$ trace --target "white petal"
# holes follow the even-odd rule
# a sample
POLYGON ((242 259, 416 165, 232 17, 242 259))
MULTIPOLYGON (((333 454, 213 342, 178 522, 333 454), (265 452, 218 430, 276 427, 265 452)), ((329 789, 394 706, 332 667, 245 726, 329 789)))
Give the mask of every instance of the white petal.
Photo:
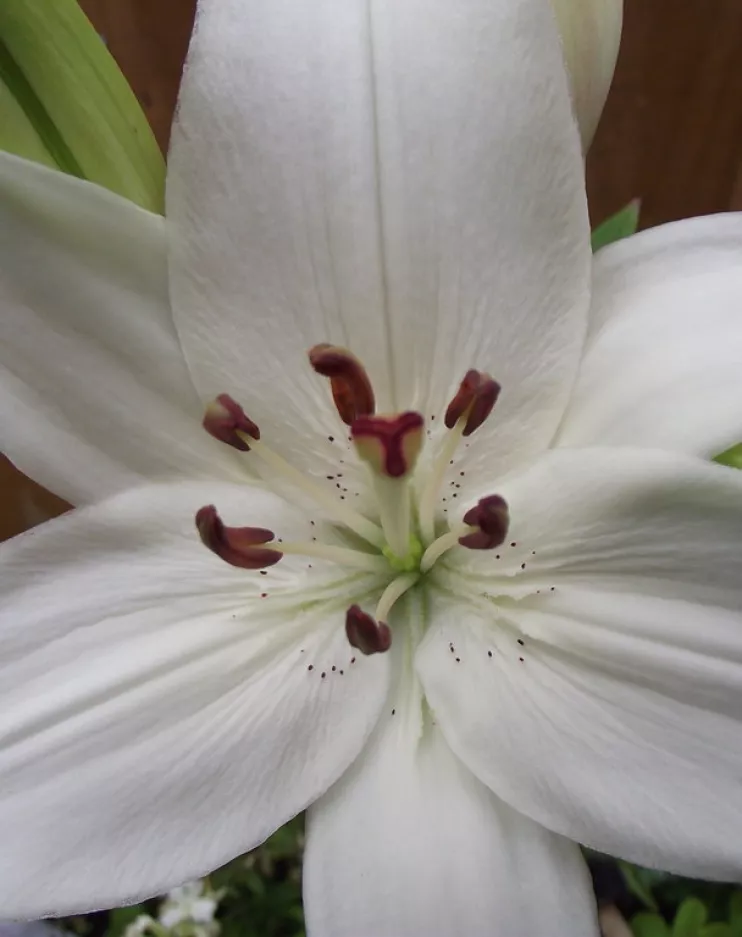
POLYGON ((200 426, 201 410, 174 331, 167 296, 166 249, 164 220, 99 187, 0 152, 0 248, 4 262, 0 278, 0 421, 3 450, 22 470, 59 495, 77 504, 97 499, 149 477, 235 475, 229 451, 208 438, 200 426))
POLYGON ((742 478, 736 471, 668 453, 625 449, 556 453, 507 490, 513 516, 512 543, 502 579, 481 565, 460 574, 461 601, 442 600, 417 662, 427 697, 452 748, 476 775, 512 806, 559 833, 603 851, 647 865, 701 877, 737 878, 742 870, 742 570, 739 547, 742 530, 742 478), (515 571, 522 586, 519 600, 491 601, 500 591, 513 596, 515 571))
POLYGON ((560 446, 614 445, 663 447, 711 458, 742 440, 742 269, 742 213, 687 220, 653 229, 604 249, 596 255, 591 330, 577 385, 559 437, 560 446))
POLYGON ((551 0, 555 9, 569 74, 575 109, 579 123, 585 150, 589 147, 600 117, 612 80, 620 43, 623 14, 623 0, 551 0))
POLYGON ((472 775, 451 752, 438 728, 429 724, 420 736, 418 723, 402 707, 384 712, 372 742, 343 778, 309 811, 304 874, 304 903, 309 937, 433 937, 547 934, 551 937, 594 937, 597 933, 595 902, 589 878, 578 847, 511 810, 472 775))
POLYGON ((193 524, 193 511, 211 497, 236 523, 272 524, 294 537, 309 527, 276 499, 236 485, 192 485, 148 486, 44 525, 5 546, 3 616, 0 625, 0 822, 4 846, 0 860, 0 905, 5 916, 30 916, 117 905, 165 890, 210 870, 251 847, 325 791, 356 756, 378 717, 388 686, 388 665, 383 657, 350 659, 341 610, 355 598, 354 587, 326 568, 286 558, 264 575, 227 566, 200 545, 193 524))
POLYGON ((208 396, 225 389, 241 400, 272 440, 301 457, 338 430, 325 381, 313 374, 306 361, 306 349, 321 340, 347 345, 363 359, 376 386, 380 411, 410 407, 438 415, 470 366, 489 370, 504 386, 489 462, 508 463, 552 437, 574 377, 584 336, 589 279, 588 234, 581 155, 553 15, 544 0, 406 0, 323 0, 309 4, 300 0, 205 0, 201 5, 184 82, 169 166, 168 209, 176 243, 170 278, 177 325, 199 389, 208 396))

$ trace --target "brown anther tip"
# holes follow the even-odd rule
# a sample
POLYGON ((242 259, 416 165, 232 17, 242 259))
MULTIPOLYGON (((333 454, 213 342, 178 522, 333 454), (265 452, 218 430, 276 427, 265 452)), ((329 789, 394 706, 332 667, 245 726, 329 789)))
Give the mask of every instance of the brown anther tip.
POLYGON ((462 436, 470 436, 488 418, 496 402, 500 392, 500 385, 486 373, 471 369, 466 374, 453 398, 449 404, 444 417, 444 423, 448 429, 453 428, 460 418, 466 416, 466 421, 462 436))
POLYGON ((500 495, 491 495, 479 500, 477 505, 466 512, 463 519, 465 523, 475 529, 459 538, 460 544, 471 549, 482 550, 491 549, 503 543, 507 535, 509 526, 509 510, 506 502, 500 495))
POLYGON ((255 527, 227 527, 222 521, 214 505, 209 505, 199 509, 195 519, 200 538, 203 544, 223 560, 233 566, 247 569, 260 570, 278 563, 283 555, 280 551, 262 546, 274 540, 275 536, 272 530, 255 527))
POLYGON ((215 438, 241 451, 249 451, 250 446, 238 433, 242 433, 256 440, 260 439, 259 427, 247 417, 243 409, 233 398, 226 394, 220 394, 206 409, 202 424, 205 430, 215 438))
POLYGON ((366 613, 357 605, 353 605, 346 611, 346 635, 351 646, 356 648, 366 655, 385 652, 390 648, 392 639, 391 628, 384 622, 378 622, 371 616, 366 613))
POLYGON ((408 411, 401 414, 362 417, 354 421, 351 428, 352 439, 361 458, 369 464, 376 473, 392 478, 401 478, 413 470, 423 444, 424 417, 415 411, 408 411))
POLYGON ((311 366, 319 374, 330 379, 332 396, 339 414, 344 423, 350 426, 357 417, 375 413, 375 399, 372 386, 365 370, 358 358, 347 349, 326 343, 313 346, 308 353, 311 366))

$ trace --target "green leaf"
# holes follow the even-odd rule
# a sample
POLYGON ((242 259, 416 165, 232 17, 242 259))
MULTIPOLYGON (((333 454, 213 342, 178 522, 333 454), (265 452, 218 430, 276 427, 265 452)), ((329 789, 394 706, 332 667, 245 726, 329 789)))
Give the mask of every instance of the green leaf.
POLYGON ((708 924, 700 930, 700 937, 734 937, 734 931, 731 925, 723 922, 708 924))
MULTIPOLYGON (((732 447, 721 454, 715 457, 714 461, 720 464, 728 466, 733 468, 742 469, 742 443, 732 447)), ((740 917, 742 917, 742 900, 740 903, 740 917)))
POLYGON ((634 199, 630 203, 596 227, 592 233, 591 242, 593 252, 597 251, 606 246, 636 233, 638 226, 640 210, 640 199, 634 199))
POLYGON ((733 924, 742 924, 742 891, 737 890, 731 896, 729 902, 729 921, 733 924))
POLYGON ((0 148, 100 184, 152 211, 163 211, 165 163, 146 119, 134 95, 104 44, 74 0, 1 0, 0 5, 0 148))
POLYGON ((706 923, 708 915, 706 907, 698 898, 690 897, 681 904, 676 914, 672 930, 672 937, 699 937, 700 931, 706 923))
POLYGON ((634 937, 670 937, 670 931, 665 921, 659 914, 647 912, 640 912, 631 920, 631 927, 634 937))
POLYGON ((645 879, 645 875, 648 871, 624 861, 618 861, 618 865, 622 874, 628 890, 647 907, 654 911, 658 911, 658 906, 652 893, 650 884, 645 879))
POLYGON ((106 937, 120 937, 129 925, 140 915, 147 913, 147 909, 144 905, 140 904, 111 910, 109 913, 109 925, 106 933, 106 937))

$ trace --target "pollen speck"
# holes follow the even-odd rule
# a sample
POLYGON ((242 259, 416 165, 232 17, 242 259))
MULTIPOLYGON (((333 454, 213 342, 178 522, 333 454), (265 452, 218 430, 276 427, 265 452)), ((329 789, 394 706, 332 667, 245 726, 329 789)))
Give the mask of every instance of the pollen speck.
POLYGON ((312 671, 314 669, 314 665, 310 664, 307 668, 308 671, 312 671))
POLYGON ((517 642, 520 646, 524 646, 524 642, 522 639, 518 639, 517 642))
POLYGON ((488 651, 488 657, 492 658, 493 654, 492 650, 488 651))

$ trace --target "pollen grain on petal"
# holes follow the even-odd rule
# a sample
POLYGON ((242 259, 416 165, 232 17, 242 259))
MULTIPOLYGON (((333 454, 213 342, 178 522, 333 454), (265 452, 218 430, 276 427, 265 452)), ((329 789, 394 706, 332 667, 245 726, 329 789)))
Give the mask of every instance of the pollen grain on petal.
POLYGON ((249 451, 250 447, 244 436, 259 440, 260 436, 259 427, 247 417, 242 407, 231 397, 227 394, 220 394, 206 409, 203 421, 203 425, 207 432, 215 438, 241 451, 249 451))
POLYGON ((275 535, 271 530, 255 527, 227 527, 222 521, 216 509, 212 504, 199 509, 195 519, 200 538, 204 545, 227 563, 236 567, 254 570, 262 570, 279 562, 283 555, 278 549, 270 548, 263 545, 275 540, 275 535))
POLYGON ((375 413, 375 397, 369 377, 360 360, 347 349, 329 344, 323 343, 314 346, 308 353, 311 366, 320 375, 329 378, 334 402, 341 418, 348 427, 359 417, 375 413))
POLYGON ((385 652, 390 649, 392 637, 391 630, 385 622, 378 621, 366 613, 357 605, 353 605, 346 611, 346 635, 351 646, 360 650, 363 654, 368 655, 385 652))

